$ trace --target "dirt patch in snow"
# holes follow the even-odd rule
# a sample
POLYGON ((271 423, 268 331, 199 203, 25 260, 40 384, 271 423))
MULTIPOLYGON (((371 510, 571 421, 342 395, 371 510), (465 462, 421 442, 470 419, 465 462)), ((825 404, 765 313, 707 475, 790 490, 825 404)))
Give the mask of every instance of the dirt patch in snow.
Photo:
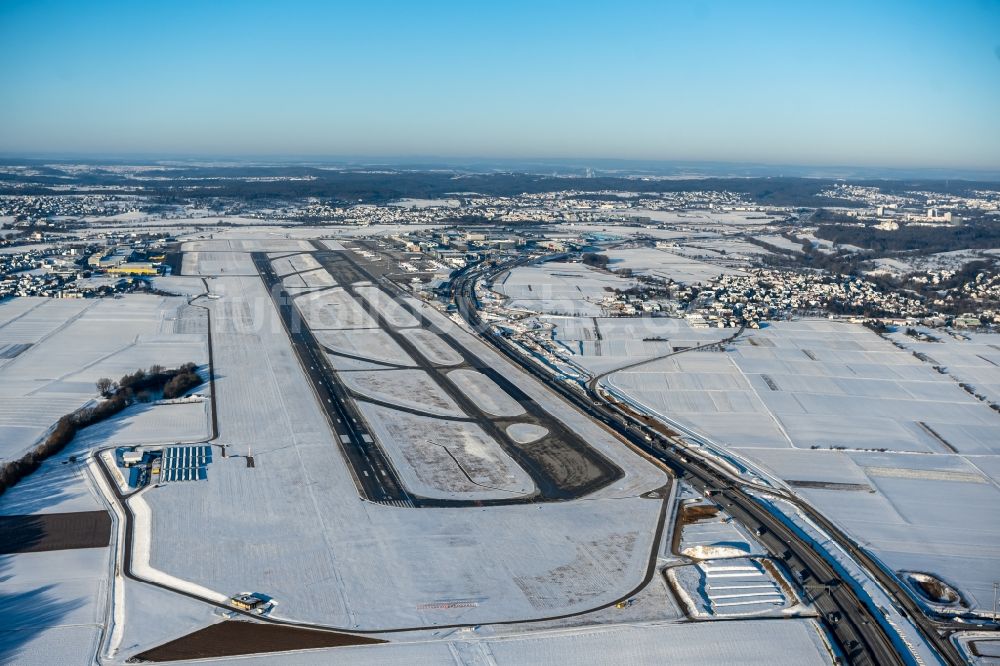
POLYGON ((294 627, 238 621, 223 621, 146 651, 137 655, 132 659, 156 662, 233 656, 250 654, 385 643, 383 640, 343 633, 312 630, 294 627))
POLYGON ((714 518, 719 514, 719 507, 714 504, 691 504, 684 506, 681 515, 681 525, 686 525, 695 523, 699 521, 714 518))
POLYGON ((912 587, 929 601, 935 604, 948 605, 958 605, 961 601, 961 596, 955 589, 933 576, 923 573, 911 572, 906 576, 912 587))
POLYGON ((106 547, 110 542, 111 521, 108 513, 104 511, 85 512, 0 516, 0 554, 22 553, 83 548, 106 547))

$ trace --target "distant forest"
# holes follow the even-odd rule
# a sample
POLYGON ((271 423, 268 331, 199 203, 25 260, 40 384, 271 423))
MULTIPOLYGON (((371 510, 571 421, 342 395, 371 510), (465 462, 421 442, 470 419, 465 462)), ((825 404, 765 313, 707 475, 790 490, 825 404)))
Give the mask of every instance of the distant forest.
POLYGON ((840 244, 848 244, 872 250, 878 254, 914 251, 918 250, 922 253, 932 253, 966 249, 979 249, 1000 248, 1000 219, 990 222, 980 222, 957 227, 906 226, 894 231, 884 231, 871 227, 839 225, 832 224, 820 225, 815 233, 817 237, 840 244))
MULTIPOLYGON (((608 177, 572 178, 520 173, 474 173, 386 170, 335 170, 304 166, 217 166, 151 169, 136 177, 113 172, 80 172, 67 177, 67 172, 40 164, 33 164, 34 173, 0 173, 0 193, 33 195, 66 193, 53 187, 74 184, 81 188, 116 185, 142 188, 142 193, 163 198, 236 198, 249 201, 288 198, 313 197, 335 201, 381 203, 402 198, 432 198, 471 192, 487 195, 501 196, 569 190, 592 191, 610 190, 638 193, 663 193, 689 191, 727 191, 745 194, 751 201, 762 205, 816 207, 825 206, 856 207, 861 204, 818 196, 840 180, 790 177, 665 179, 608 177), (301 180, 239 180, 245 179, 296 178, 301 180)), ((979 188, 996 189, 996 184, 965 181, 880 181, 851 181, 901 191, 919 189, 958 194, 979 188)))

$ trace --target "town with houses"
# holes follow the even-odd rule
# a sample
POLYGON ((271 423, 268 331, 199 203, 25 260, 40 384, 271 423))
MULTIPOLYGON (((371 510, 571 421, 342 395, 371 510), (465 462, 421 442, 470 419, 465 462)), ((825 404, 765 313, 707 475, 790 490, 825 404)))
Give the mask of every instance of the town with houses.
POLYGON ((816 194, 825 201, 850 203, 851 207, 757 206, 744 194, 724 191, 686 191, 649 195, 607 190, 586 192, 573 189, 505 197, 465 194, 437 200, 398 200, 385 205, 324 203, 318 200, 270 202, 257 209, 244 202, 220 201, 171 206, 132 192, 138 186, 108 187, 105 194, 0 195, 0 294, 68 298, 90 297, 143 286, 142 279, 171 273, 166 255, 175 240, 172 228, 210 229, 230 218, 262 224, 325 224, 402 227, 390 237, 408 251, 426 256, 438 282, 471 261, 525 251, 555 254, 593 252, 623 244, 654 247, 668 252, 708 233, 720 233, 703 222, 702 214, 740 215, 740 226, 723 230, 720 235, 756 245, 733 252, 705 250, 701 255, 724 269, 699 281, 679 281, 650 272, 637 274, 645 288, 637 294, 608 294, 603 304, 609 316, 685 316, 695 325, 756 328, 763 322, 806 313, 934 326, 987 327, 1000 322, 1000 250, 985 248, 942 255, 936 264, 922 270, 920 251, 885 252, 882 258, 863 248, 815 237, 815 221, 832 217, 849 220, 848 224, 888 233, 903 228, 958 227, 968 218, 1000 220, 1000 194, 976 188, 963 197, 928 191, 885 193, 879 187, 839 183, 816 194), (805 264, 795 270, 772 266, 768 255, 807 255, 860 257, 851 273, 840 274, 805 264), (906 277, 900 289, 868 277, 906 277), (974 275, 959 275, 962 267, 975 261, 983 266, 974 275), (954 304, 976 305, 963 312, 954 304), (427 225, 441 228, 409 231, 427 225))

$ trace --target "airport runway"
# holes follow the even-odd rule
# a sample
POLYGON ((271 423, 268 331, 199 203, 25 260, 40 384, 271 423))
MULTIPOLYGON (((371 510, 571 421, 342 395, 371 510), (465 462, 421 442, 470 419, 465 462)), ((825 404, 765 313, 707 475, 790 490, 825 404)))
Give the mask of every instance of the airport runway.
POLYGON ((402 506, 414 506, 414 500, 403 486, 396 471, 384 453, 365 429, 363 420, 342 386, 332 375, 322 349, 292 303, 292 299, 281 287, 281 282, 264 253, 253 253, 252 258, 277 308, 299 362, 327 416, 331 429, 338 438, 341 450, 347 459, 360 492, 368 500, 402 506))
MULTIPOLYGON (((462 363, 442 368, 426 360, 410 339, 395 328, 355 290, 354 283, 366 283, 386 289, 394 286, 361 266, 345 251, 324 250, 313 252, 314 257, 378 324, 451 399, 510 455, 532 477, 537 489, 536 494, 502 499, 466 500, 432 499, 418 496, 408 491, 377 440, 369 434, 367 426, 354 401, 355 396, 343 386, 326 360, 326 350, 315 338, 293 304, 264 253, 253 253, 253 260, 280 314, 298 358, 327 414, 331 426, 339 439, 360 491, 366 499, 401 506, 480 506, 570 500, 591 493, 619 479, 623 472, 561 422, 550 415, 500 372, 489 366, 446 332, 436 332, 443 342, 462 357, 462 363), (445 372, 462 367, 476 369, 490 378, 525 409, 526 414, 515 419, 507 419, 486 414, 462 391, 444 376, 445 372), (512 422, 531 422, 547 428, 549 435, 526 446, 515 443, 503 431, 512 422)), ((395 302, 417 319, 426 330, 434 326, 417 309, 397 298, 395 302)))

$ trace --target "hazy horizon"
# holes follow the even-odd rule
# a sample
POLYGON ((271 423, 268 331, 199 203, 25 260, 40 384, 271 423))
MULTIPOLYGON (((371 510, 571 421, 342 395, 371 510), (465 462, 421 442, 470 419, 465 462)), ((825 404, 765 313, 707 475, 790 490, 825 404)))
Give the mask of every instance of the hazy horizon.
POLYGON ((618 3, 610 8, 593 3, 487 6, 442 2, 420 5, 389 2, 328 6, 317 3, 128 4, 124 3, 5 2, 0 7, 0 56, 9 65, 0 72, 6 102, 0 109, 0 154, 182 158, 425 160, 634 161, 746 164, 774 167, 976 171, 1000 171, 1000 134, 993 114, 1000 105, 1000 2, 966 2, 952 4, 888 2, 872 7, 858 2, 819 7, 781 1, 746 7, 719 2, 667 7, 659 3, 618 3))

